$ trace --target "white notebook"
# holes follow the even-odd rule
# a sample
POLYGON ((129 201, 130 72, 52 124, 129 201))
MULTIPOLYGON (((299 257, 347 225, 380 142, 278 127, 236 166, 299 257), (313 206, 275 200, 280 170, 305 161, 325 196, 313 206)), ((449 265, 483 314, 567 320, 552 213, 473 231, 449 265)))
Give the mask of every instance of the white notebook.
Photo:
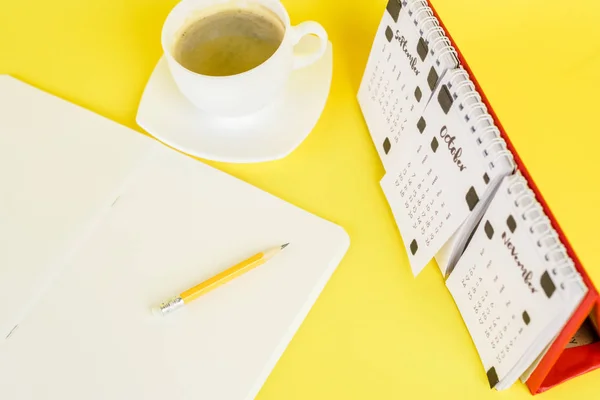
POLYGON ((414 126, 424 110, 440 78, 444 76, 447 70, 457 67, 458 63, 457 55, 425 0, 389 0, 376 35, 358 95, 358 100, 378 153, 386 169, 399 157, 398 151, 410 141, 414 131, 414 126))
POLYGON ((0 399, 186 399, 245 400, 254 398, 347 250, 350 239, 340 227, 308 213, 247 184, 163 146, 153 140, 7 76, 0 77, 0 225, 0 399), (270 262, 218 289, 168 317, 155 317, 149 310, 159 302, 257 252, 288 241, 290 246, 270 262))
POLYGON ((586 294, 587 289, 542 208, 520 173, 504 179, 468 246, 447 281, 447 287, 452 294, 476 346, 491 386, 499 390, 508 388, 522 376, 538 359, 561 331, 586 294))
POLYGON ((448 71, 441 79, 422 115, 410 130, 411 136, 394 155, 394 161, 381 183, 404 241, 413 272, 416 276, 440 251, 448 256, 439 265, 445 273, 450 270, 462 252, 470 235, 502 179, 513 171, 515 167, 511 154, 506 150, 506 146, 468 76, 462 67, 448 71))

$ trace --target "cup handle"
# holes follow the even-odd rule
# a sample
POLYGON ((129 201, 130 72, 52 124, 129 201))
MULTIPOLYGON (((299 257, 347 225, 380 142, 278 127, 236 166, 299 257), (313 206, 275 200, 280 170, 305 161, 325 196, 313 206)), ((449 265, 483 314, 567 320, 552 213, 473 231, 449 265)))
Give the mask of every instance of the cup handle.
POLYGON ((294 54, 293 68, 298 69, 306 67, 312 64, 321 58, 326 52, 328 45, 328 35, 324 28, 319 23, 312 21, 306 21, 292 27, 293 37, 293 45, 295 46, 307 35, 314 35, 320 39, 320 45, 318 50, 312 53, 306 54, 294 54))

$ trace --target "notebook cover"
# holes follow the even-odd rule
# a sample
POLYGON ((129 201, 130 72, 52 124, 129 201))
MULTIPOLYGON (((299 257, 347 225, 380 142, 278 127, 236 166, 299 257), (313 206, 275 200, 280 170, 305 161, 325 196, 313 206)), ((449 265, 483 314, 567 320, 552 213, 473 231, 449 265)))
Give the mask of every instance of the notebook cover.
MULTIPOLYGON (((61 180, 37 174, 46 164, 62 162, 68 172, 86 164, 73 154, 83 153, 98 163, 82 180, 70 179, 55 206, 43 208, 42 217, 59 210, 61 216, 87 221, 92 212, 76 213, 83 201, 80 197, 98 186, 112 170, 118 177, 132 164, 137 166, 124 185, 111 185, 92 196, 91 209, 105 210, 91 231, 74 247, 65 245, 68 257, 60 257, 61 270, 26 313, 18 313, 18 328, 0 344, 0 399, 16 399, 174 399, 249 400, 255 397, 348 249, 350 239, 342 228, 129 129, 9 77, 0 77, 0 99, 5 111, 29 117, 11 124, 0 125, 0 137, 10 150, 47 139, 55 145, 49 155, 27 150, 18 151, 24 166, 35 166, 33 175, 25 175, 16 167, 7 175, 27 178, 0 187, 0 211, 11 210, 2 200, 20 192, 25 200, 36 201, 54 198, 42 190, 34 200, 22 187, 43 188, 61 180), (289 241, 291 245, 274 259, 208 294, 168 317, 153 316, 151 308, 166 299, 258 252, 289 241), (121 154, 124 146, 128 151, 123 161, 108 150, 121 154), (90 188, 83 185, 88 179, 97 183, 90 188)), ((0 263, 0 277, 36 277, 45 258, 27 263, 0 263)), ((38 251, 50 239, 28 236, 27 247, 38 251)), ((10 224, 4 231, 19 227, 26 214, 10 224)), ((60 225, 54 220, 39 222, 51 228, 60 225)), ((0 323, 16 316, 0 313, 0 323)), ((19 306, 22 299, 16 294, 12 305, 19 306)), ((58 171, 59 178, 67 173, 58 171)))
POLYGON ((589 371, 600 368, 600 346, 585 346, 577 351, 577 354, 585 353, 587 357, 577 357, 578 363, 571 358, 574 349, 565 350, 568 343, 588 316, 595 312, 596 319, 600 318, 600 308, 596 307, 600 302, 600 298, 598 293, 562 229, 513 144, 481 87, 456 43, 432 4, 429 0, 429 5, 444 31, 457 52, 461 64, 469 74, 490 114, 501 132, 509 150, 513 153, 517 166, 536 195, 537 199, 550 219, 554 228, 565 246, 569 255, 573 260, 589 291, 569 322, 557 338, 537 368, 526 383, 533 394, 540 393, 558 384, 589 371))

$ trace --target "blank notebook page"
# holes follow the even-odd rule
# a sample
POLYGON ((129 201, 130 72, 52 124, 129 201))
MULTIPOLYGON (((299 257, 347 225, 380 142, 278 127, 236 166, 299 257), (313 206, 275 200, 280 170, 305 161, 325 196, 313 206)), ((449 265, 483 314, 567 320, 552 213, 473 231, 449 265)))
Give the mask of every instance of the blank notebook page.
POLYGON ((349 238, 342 229, 232 177, 144 138, 152 147, 118 193, 117 200, 103 216, 87 239, 68 260, 62 272, 15 332, 0 347, 0 397, 14 400, 40 398, 55 400, 88 399, 209 399, 246 400, 255 396, 348 248, 349 238), (258 252, 290 241, 290 246, 269 262, 166 317, 152 316, 151 307, 164 300, 258 252))
POLYGON ((0 202, 0 344, 37 299, 38 295, 50 282, 71 250, 75 248, 89 230, 102 211, 114 201, 115 195, 153 143, 128 129, 74 105, 65 102, 5 75, 0 77, 0 202))

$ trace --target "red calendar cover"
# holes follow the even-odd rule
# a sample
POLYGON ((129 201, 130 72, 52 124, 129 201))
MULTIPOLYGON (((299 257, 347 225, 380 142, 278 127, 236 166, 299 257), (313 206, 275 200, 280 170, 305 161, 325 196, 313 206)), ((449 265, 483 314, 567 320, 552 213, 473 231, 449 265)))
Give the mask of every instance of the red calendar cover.
POLYGON ((430 0, 429 5, 457 52, 460 62, 471 78, 495 122, 508 146, 514 155, 515 160, 521 172, 528 182, 552 223, 562 242, 567 249, 569 255, 573 260, 579 273, 583 278, 589 290, 585 298, 568 323, 554 342, 527 382, 528 387, 533 394, 541 393, 568 380, 596 369, 600 367, 600 342, 573 348, 566 348, 570 341, 584 323, 588 317, 593 321, 600 321, 600 308, 596 306, 600 303, 600 297, 568 239, 543 196, 512 143, 509 135, 503 127, 499 118, 478 82, 475 73, 471 70, 458 45, 453 39, 430 0))

